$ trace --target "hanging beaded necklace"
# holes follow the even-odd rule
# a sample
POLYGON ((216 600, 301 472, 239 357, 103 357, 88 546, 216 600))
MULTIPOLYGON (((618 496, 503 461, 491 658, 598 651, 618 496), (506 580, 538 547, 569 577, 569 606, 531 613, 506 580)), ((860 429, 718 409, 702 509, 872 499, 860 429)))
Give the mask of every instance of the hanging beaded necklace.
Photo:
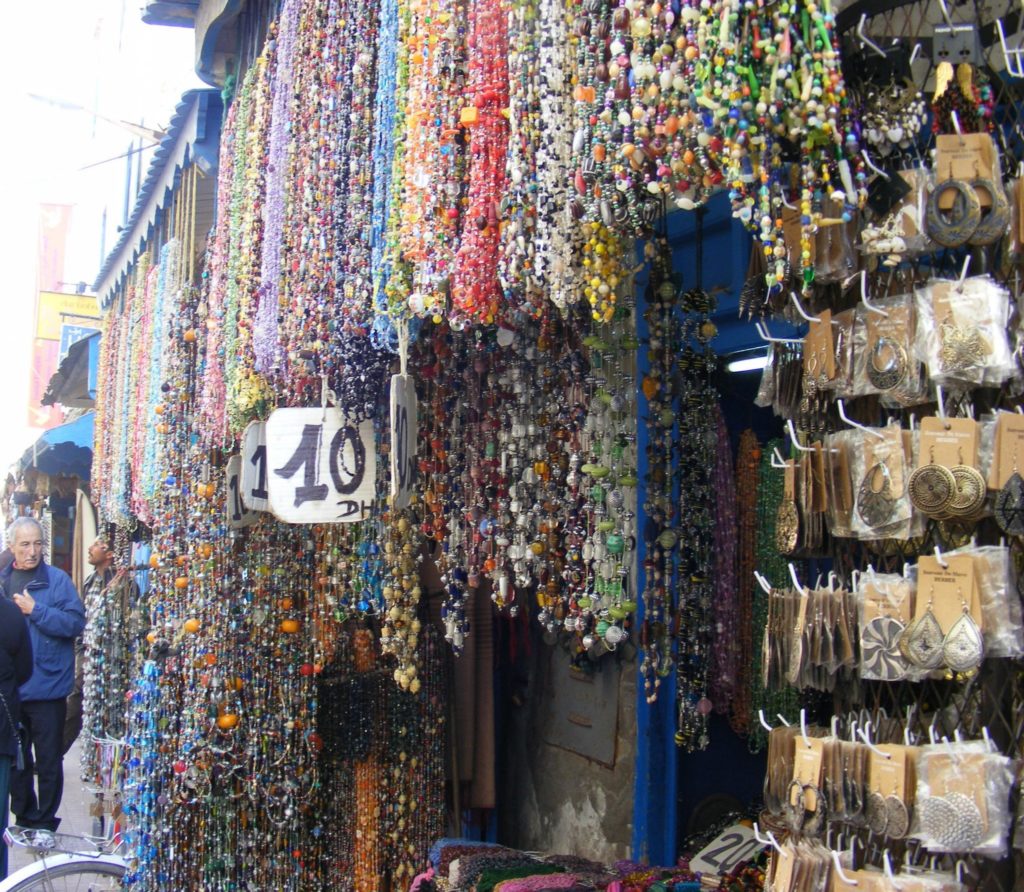
POLYGON ((737 734, 746 735, 750 727, 752 712, 751 696, 752 676, 756 662, 752 631, 752 613, 754 589, 754 571, 758 569, 756 550, 757 506, 761 449, 755 434, 749 429, 741 433, 736 460, 737 568, 737 631, 738 670, 729 724, 737 734))
POLYGON ((468 207, 452 281, 452 308, 457 318, 492 324, 500 319, 500 290, 497 278, 498 259, 500 247, 499 204, 505 189, 505 168, 508 143, 508 119, 505 113, 509 100, 508 50, 508 21, 501 0, 477 0, 469 9, 467 105, 461 110, 460 121, 469 138, 468 207))
POLYGON ((673 609, 672 590, 676 571, 678 535, 676 531, 676 467, 673 459, 676 446, 675 427, 678 396, 673 388, 678 373, 677 360, 678 331, 674 310, 678 296, 671 263, 671 249, 664 239, 648 244, 645 255, 651 262, 651 277, 646 291, 644 318, 647 324, 650 364, 641 385, 647 405, 647 472, 645 482, 644 507, 646 518, 643 533, 646 553, 641 594, 643 617, 640 642, 643 658, 641 670, 646 698, 650 704, 656 700, 661 679, 671 670, 673 658, 670 628, 673 609))
POLYGON ((265 227, 263 233, 258 302, 253 331, 254 364, 257 371, 266 376, 280 373, 284 357, 281 351, 278 320, 281 310, 282 243, 285 218, 285 185, 287 181, 291 99, 294 77, 296 44, 301 0, 282 0, 279 23, 268 32, 268 41, 273 43, 276 60, 270 83, 271 103, 266 169, 265 227))
MULTIPOLYGON (((710 342, 717 332, 710 320, 715 307, 714 300, 699 286, 683 293, 680 303, 684 316, 678 344, 684 345, 680 359, 679 429, 686 434, 679 439, 679 526, 678 605, 673 621, 676 638, 677 744, 690 751, 706 748, 709 742, 707 724, 714 703, 708 698, 711 655, 715 640, 715 561, 714 538, 716 493, 712 485, 716 443, 715 412, 718 396, 714 378, 718 364, 710 342)), ((696 276, 699 284, 702 278, 702 232, 698 221, 696 276)))

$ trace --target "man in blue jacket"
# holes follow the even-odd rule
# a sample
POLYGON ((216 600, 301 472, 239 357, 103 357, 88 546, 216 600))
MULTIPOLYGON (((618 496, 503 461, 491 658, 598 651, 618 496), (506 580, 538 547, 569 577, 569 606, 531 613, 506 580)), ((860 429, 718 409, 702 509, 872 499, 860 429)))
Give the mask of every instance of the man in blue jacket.
POLYGON ((43 530, 34 518, 20 517, 13 522, 7 533, 7 540, 15 561, 0 573, 0 588, 18 607, 27 619, 33 655, 33 675, 20 689, 21 719, 25 729, 24 768, 11 773, 11 809, 19 826, 55 832, 60 822, 57 813, 63 793, 62 739, 66 710, 66 699, 74 686, 74 640, 83 630, 85 623, 84 607, 70 578, 65 572, 43 562, 43 530), (34 786, 34 773, 38 774, 38 796, 34 786))

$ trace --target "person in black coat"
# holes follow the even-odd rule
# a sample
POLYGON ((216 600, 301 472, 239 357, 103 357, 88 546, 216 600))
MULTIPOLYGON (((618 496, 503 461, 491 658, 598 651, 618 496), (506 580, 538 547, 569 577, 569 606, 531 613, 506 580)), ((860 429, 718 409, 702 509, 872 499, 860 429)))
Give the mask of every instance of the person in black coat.
MULTIPOLYGON (((17 605, 7 597, 0 597, 0 816, 0 831, 6 830, 11 771, 16 761, 20 745, 19 726, 19 687, 30 679, 33 669, 33 653, 26 619, 17 605)), ((0 880, 7 876, 8 866, 8 846, 0 842, 0 880)))

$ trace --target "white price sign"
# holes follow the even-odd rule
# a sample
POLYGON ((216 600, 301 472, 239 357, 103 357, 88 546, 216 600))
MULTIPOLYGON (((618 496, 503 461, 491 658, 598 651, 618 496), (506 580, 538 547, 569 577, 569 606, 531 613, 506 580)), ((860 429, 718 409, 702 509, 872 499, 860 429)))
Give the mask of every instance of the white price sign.
POLYGON ((391 380, 390 414, 391 436, 390 464, 391 468, 391 493, 394 506, 401 510, 409 505, 415 487, 417 466, 416 461, 418 426, 418 406, 414 379, 410 376, 394 375, 391 380))
POLYGON ((236 455, 229 458, 226 468, 226 488, 227 492, 226 505, 227 521, 229 528, 240 529, 251 525, 258 520, 258 514, 248 509, 242 499, 242 461, 241 457, 236 455))
POLYGON ((376 461, 373 425, 369 420, 357 423, 349 419, 338 408, 288 408, 275 410, 266 422, 266 446, 270 510, 281 520, 290 523, 323 523, 360 521, 367 518, 375 497, 376 461))
POLYGON ((241 495, 243 504, 252 511, 270 511, 267 476, 266 423, 261 421, 253 421, 245 429, 242 440, 241 469, 241 495))
POLYGON ((737 823, 728 827, 690 861, 690 869, 704 873, 724 875, 732 872, 739 864, 750 859, 765 847, 756 838, 752 829, 744 824, 737 823))

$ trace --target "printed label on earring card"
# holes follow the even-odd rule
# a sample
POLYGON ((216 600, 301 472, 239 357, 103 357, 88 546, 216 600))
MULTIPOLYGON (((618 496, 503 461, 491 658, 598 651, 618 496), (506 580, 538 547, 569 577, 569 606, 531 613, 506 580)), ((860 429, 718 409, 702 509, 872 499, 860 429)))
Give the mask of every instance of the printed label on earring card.
POLYGON ((813 512, 818 513, 826 511, 828 507, 828 497, 825 483, 826 479, 825 470, 825 451, 821 441, 817 441, 812 444, 814 451, 810 456, 810 478, 811 508, 813 512))
MULTIPOLYGON (((878 435, 865 434, 863 442, 865 453, 865 472, 879 464, 884 465, 888 472, 892 495, 901 499, 906 493, 905 478, 905 453, 901 427, 891 423, 884 428, 873 429, 878 435)), ((901 506, 888 522, 895 523, 910 517, 910 508, 909 503, 905 506, 901 506)))
POLYGON ((964 604, 968 605, 971 616, 978 625, 979 629, 983 629, 981 604, 977 586, 975 560, 969 555, 943 555, 944 568, 934 555, 922 555, 918 561, 918 587, 916 599, 915 618, 921 617, 927 612, 930 601, 932 611, 944 635, 948 632, 962 613, 964 604))
POLYGON ((1024 415, 1016 412, 999 412, 997 416, 993 454, 997 458, 991 463, 987 483, 988 488, 992 490, 1000 490, 1013 474, 1015 469, 1019 472, 1024 463, 1024 415))
MULTIPOLYGON (((937 151, 935 167, 937 184, 952 179, 970 181, 977 178, 994 179, 995 151, 991 136, 986 133, 961 134, 941 134, 936 137, 936 147, 937 151)), ((951 191, 941 197, 939 204, 941 209, 948 210, 952 208, 956 195, 951 191)), ((987 196, 982 189, 978 194, 983 207, 989 207, 991 203, 991 196, 987 196)))
POLYGON ((826 453, 829 471, 829 498, 833 505, 837 520, 842 525, 843 529, 848 529, 850 524, 850 516, 853 506, 853 494, 846 440, 842 438, 830 437, 827 441, 829 449, 826 453))
POLYGON ((922 418, 918 461, 919 467, 932 462, 950 468, 959 465, 977 466, 979 426, 975 420, 968 418, 948 418, 944 420, 935 416, 922 418))
POLYGON ((793 878, 795 863, 795 856, 793 847, 787 843, 778 850, 771 848, 771 861, 768 876, 768 883, 766 888, 772 892, 791 892, 793 885, 793 878))
POLYGON ((792 779, 807 787, 815 788, 803 790, 805 810, 812 813, 817 810, 817 788, 820 790, 824 749, 824 739, 819 737, 811 737, 805 742, 801 734, 796 734, 795 741, 794 774, 792 779))
POLYGON ((836 374, 835 353, 832 330, 832 315, 830 310, 826 309, 817 314, 817 321, 810 323, 807 335, 805 338, 803 360, 805 374, 817 377, 824 374, 830 382, 834 379, 836 374))
POLYGON ((1016 179, 1014 192, 1017 209, 1017 239, 1018 245, 1024 245, 1024 177, 1016 179))
POLYGON ((907 747, 893 744, 877 744, 876 748, 879 752, 869 751, 868 780, 869 790, 878 793, 884 797, 895 796, 905 803, 909 804, 908 795, 913 791, 908 783, 907 760, 907 747))
POLYGON ((892 340, 906 349, 912 340, 910 336, 910 327, 912 300, 907 295, 880 302, 888 316, 866 310, 864 314, 867 334, 867 350, 869 355, 879 340, 885 338, 892 340), (893 299, 897 303, 890 303, 893 299))

